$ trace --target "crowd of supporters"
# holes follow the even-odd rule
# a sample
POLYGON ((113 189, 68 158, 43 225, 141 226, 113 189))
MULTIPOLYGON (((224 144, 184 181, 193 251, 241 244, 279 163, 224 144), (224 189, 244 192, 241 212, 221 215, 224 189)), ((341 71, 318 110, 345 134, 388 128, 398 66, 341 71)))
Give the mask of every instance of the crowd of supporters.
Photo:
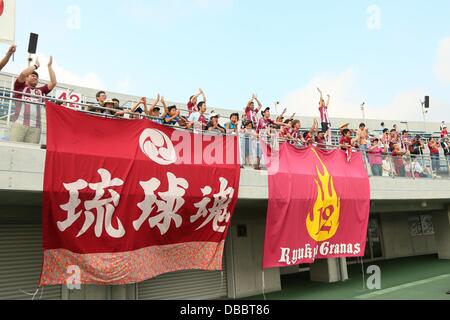
MULTIPOLYGON (((396 125, 389 129, 382 122, 380 135, 370 133, 365 124, 361 123, 358 129, 352 130, 349 123, 340 126, 337 137, 333 137, 332 126, 328 111, 331 100, 330 94, 325 101, 322 90, 318 89, 319 97, 318 113, 321 122, 315 119, 311 128, 304 130, 301 121, 295 118, 295 113, 287 119, 285 110, 273 120, 271 116, 271 109, 263 105, 256 94, 252 95, 241 114, 233 113, 224 127, 219 123, 220 115, 213 111, 209 113, 206 95, 202 88, 188 99, 186 106, 187 112, 183 115, 176 105, 168 105, 164 97, 159 95, 149 103, 144 97, 130 109, 123 108, 118 99, 110 99, 105 91, 99 91, 96 95, 96 103, 83 107, 85 111, 94 115, 133 119, 147 118, 157 123, 179 127, 197 132, 204 131, 220 134, 236 134, 241 137, 243 153, 242 163, 247 164, 251 163, 259 169, 262 156, 258 141, 262 135, 270 140, 276 139, 300 146, 315 145, 321 148, 329 148, 333 143, 333 138, 341 149, 347 152, 349 159, 355 150, 363 151, 374 175, 379 176, 395 175, 404 177, 411 175, 424 177, 435 175, 439 172, 441 151, 450 160, 450 143, 446 124, 442 123, 440 137, 432 138, 426 143, 420 135, 412 135, 407 131, 399 131, 396 125), (425 152, 430 154, 431 166, 427 166, 422 159, 425 152)), ((17 103, 10 135, 10 141, 39 144, 42 126, 41 106, 33 103, 41 102, 57 85, 56 76, 52 66, 53 60, 51 56, 47 67, 51 82, 42 86, 38 86, 40 64, 38 59, 22 72, 14 83, 14 99, 26 101, 25 103, 17 103)), ((16 46, 11 46, 6 55, 0 62, 0 70, 6 65, 16 50, 16 46)))

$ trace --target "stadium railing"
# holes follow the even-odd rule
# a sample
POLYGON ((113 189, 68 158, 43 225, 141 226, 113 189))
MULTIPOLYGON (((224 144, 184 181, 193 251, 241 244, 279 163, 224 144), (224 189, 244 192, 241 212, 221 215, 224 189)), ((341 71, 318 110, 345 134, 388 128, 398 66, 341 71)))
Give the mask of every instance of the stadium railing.
MULTIPOLYGON (((364 150, 353 149, 353 152, 362 152, 364 161, 369 176, 374 177, 414 179, 450 179, 450 158, 440 155, 438 159, 434 159, 429 155, 414 155, 406 154, 403 156, 394 156, 389 153, 381 155, 382 163, 381 174, 370 165, 370 158, 374 156, 364 150)), ((303 148, 307 147, 300 142, 287 139, 279 138, 279 130, 269 129, 268 131, 264 130, 258 139, 257 134, 239 132, 240 156, 241 164, 243 168, 251 168, 261 170, 265 170, 265 164, 261 144, 262 139, 270 145, 277 147, 282 143, 290 143, 299 148, 303 148)), ((9 141, 8 136, 10 117, 14 112, 15 104, 25 102, 30 103, 30 101, 14 98, 15 93, 31 98, 38 99, 43 97, 14 91, 3 88, 0 91, 0 110, 4 110, 0 117, 0 141, 9 141)), ((76 103, 74 107, 73 102, 58 99, 50 97, 42 98, 51 101, 61 105, 61 107, 68 108, 87 114, 94 116, 99 116, 114 119, 118 118, 111 114, 99 114, 94 112, 86 111, 86 107, 93 107, 93 104, 83 103, 76 103)), ((332 145, 313 145, 326 150, 334 150, 340 148, 338 144, 337 135, 335 131, 332 145)), ((146 115, 133 113, 129 113, 129 118, 120 118, 131 121, 135 118, 153 120, 157 119, 146 115)), ((96 106, 96 108, 106 111, 115 112, 119 110, 96 106)), ((33 104, 44 108, 44 100, 41 102, 33 102, 33 104)), ((194 132, 210 135, 214 133, 197 130, 194 132)), ((43 135, 45 135, 45 120, 43 126, 43 135)), ((179 127, 173 127, 179 130, 189 130, 179 127)), ((229 132, 225 135, 237 135, 229 132)))

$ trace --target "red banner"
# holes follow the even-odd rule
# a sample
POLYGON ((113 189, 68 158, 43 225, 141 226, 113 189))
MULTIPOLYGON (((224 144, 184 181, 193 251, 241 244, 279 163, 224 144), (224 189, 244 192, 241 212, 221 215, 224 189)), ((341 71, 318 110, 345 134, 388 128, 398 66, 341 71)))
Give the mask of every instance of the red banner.
POLYGON ((364 256, 370 208, 370 187, 368 175, 361 154, 355 153, 348 163, 346 153, 340 150, 324 151, 312 147, 300 150, 288 144, 283 144, 280 148, 279 152, 270 154, 268 163, 269 169, 269 200, 264 259, 263 264, 264 268, 284 267, 306 263, 313 263, 316 259, 364 256))
POLYGON ((191 269, 210 270, 221 270, 224 244, 232 216, 237 202, 240 174, 237 137, 198 135, 160 125, 149 120, 108 119, 84 114, 47 102, 47 152, 45 172, 43 207, 43 236, 44 258, 40 284, 44 286, 77 282, 84 284, 117 285, 141 282, 165 273, 191 269))

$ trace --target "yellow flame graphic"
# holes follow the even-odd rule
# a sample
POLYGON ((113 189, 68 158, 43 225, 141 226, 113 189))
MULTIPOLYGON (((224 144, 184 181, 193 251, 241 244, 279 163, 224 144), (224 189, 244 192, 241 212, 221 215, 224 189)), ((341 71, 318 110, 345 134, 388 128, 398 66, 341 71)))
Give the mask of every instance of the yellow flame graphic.
POLYGON ((315 149, 312 150, 318 159, 322 167, 323 175, 317 165, 317 169, 318 179, 314 179, 315 183, 317 186, 318 195, 312 212, 308 214, 306 223, 307 229, 311 238, 318 242, 322 242, 330 239, 335 236, 339 228, 340 208, 340 199, 337 195, 332 177, 327 168, 317 153, 315 149))

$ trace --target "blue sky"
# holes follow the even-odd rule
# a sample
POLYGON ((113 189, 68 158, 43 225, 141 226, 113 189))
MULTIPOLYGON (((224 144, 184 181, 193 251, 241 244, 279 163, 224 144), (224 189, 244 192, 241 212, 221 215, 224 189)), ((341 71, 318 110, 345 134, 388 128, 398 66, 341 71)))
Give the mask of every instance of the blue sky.
POLYGON ((291 111, 306 115, 316 115, 317 96, 314 86, 320 86, 333 97, 330 113, 334 116, 360 116, 359 105, 364 100, 367 104, 369 117, 392 117, 398 119, 421 120, 419 100, 425 94, 431 95, 435 106, 429 118, 437 121, 450 119, 447 115, 450 103, 450 24, 448 17, 450 2, 446 0, 420 1, 392 0, 387 1, 343 0, 312 1, 292 0, 210 0, 58 1, 52 0, 28 1, 18 0, 17 15, 17 41, 19 48, 15 63, 8 67, 10 71, 20 70, 26 60, 26 50, 29 32, 40 33, 39 53, 46 56, 53 53, 61 79, 78 84, 97 86, 110 90, 151 97, 159 91, 172 101, 184 101, 200 87, 207 93, 210 106, 241 109, 254 91, 269 106, 279 100, 291 111), (378 28, 369 27, 371 21, 379 21, 378 28), (71 23, 76 20, 79 9, 79 25, 71 23))

